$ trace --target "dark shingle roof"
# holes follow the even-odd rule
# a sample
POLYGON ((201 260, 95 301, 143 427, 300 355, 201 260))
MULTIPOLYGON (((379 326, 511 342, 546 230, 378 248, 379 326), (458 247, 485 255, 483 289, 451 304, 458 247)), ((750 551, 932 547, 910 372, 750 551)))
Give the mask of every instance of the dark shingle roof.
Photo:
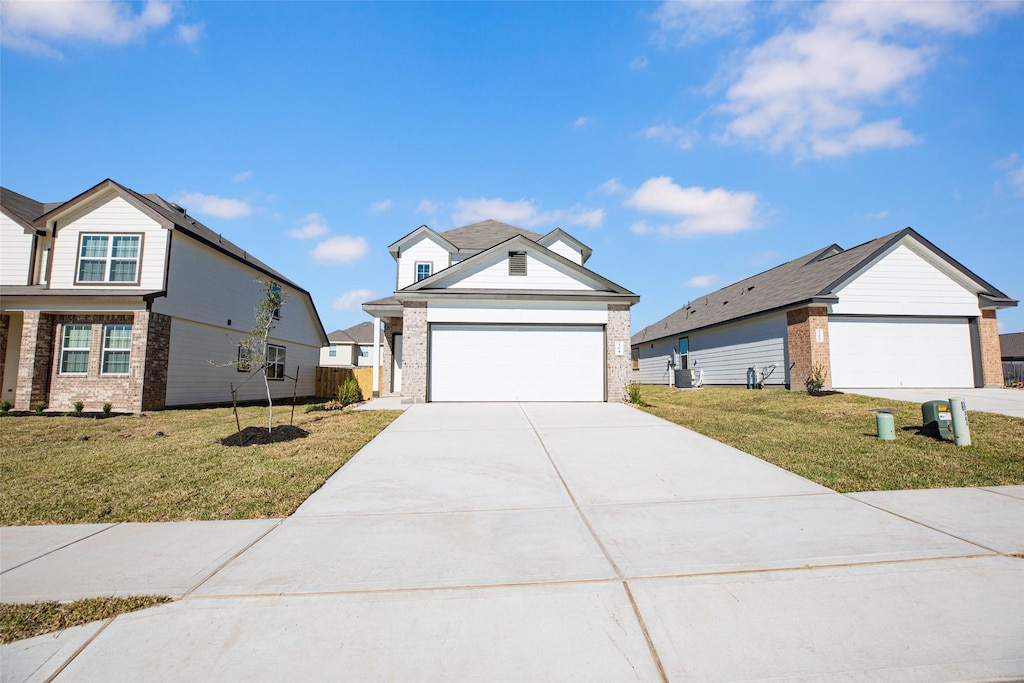
POLYGON ((329 341, 337 343, 373 344, 374 331, 372 322, 367 321, 358 324, 345 330, 336 330, 328 335, 329 341))
POLYGON ((1024 332, 1002 334, 999 335, 1001 350, 1001 357, 1004 359, 1013 359, 1017 360, 1024 359, 1024 332))
POLYGON ((906 235, 912 236, 950 264, 976 281, 993 295, 1006 297, 932 245, 909 227, 846 250, 834 244, 698 298, 661 320, 646 327, 632 337, 632 344, 644 342, 695 330, 802 303, 820 302, 823 306, 836 300, 832 290, 840 280, 880 250, 906 235))
POLYGON ((439 234, 461 250, 483 250, 488 249, 517 235, 522 235, 533 241, 539 240, 542 236, 536 233, 494 220, 490 219, 441 233, 439 234))
POLYGON ((2 206, 15 216, 25 223, 31 225, 33 221, 41 215, 46 212, 45 204, 5 188, 0 187, 0 206, 2 206))

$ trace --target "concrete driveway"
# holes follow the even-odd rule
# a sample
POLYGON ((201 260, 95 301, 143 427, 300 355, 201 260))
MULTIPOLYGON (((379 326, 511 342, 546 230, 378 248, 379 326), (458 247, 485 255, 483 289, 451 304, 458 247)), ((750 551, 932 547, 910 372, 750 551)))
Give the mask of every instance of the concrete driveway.
MULTIPOLYGON (((753 457, 621 404, 427 404, 413 406, 336 474, 289 519, 190 531, 232 532, 221 554, 208 547, 178 583, 182 600, 84 627, 3 647, 3 680, 748 680, 766 678, 933 681, 1024 677, 1024 486, 840 495, 753 457)), ((23 561, 0 576, 3 600, 75 592, 79 567, 93 568, 88 559, 118 563, 117 527, 88 533, 35 557, 23 542, 23 561)))
POLYGON ((838 389, 843 392, 889 399, 914 402, 918 404, 934 400, 947 400, 954 397, 965 398, 968 412, 973 411, 989 412, 1024 418, 1024 390, 991 388, 958 389, 954 388, 926 389, 896 388, 894 389, 838 389))

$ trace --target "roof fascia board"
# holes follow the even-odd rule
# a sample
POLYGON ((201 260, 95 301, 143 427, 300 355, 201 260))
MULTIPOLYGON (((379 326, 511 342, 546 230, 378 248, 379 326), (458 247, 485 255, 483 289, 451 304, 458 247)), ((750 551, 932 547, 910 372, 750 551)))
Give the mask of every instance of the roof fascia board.
MULTIPOLYGON (((497 255, 513 246, 520 246, 525 250, 556 268, 568 269, 585 279, 594 281, 613 292, 637 296, 632 292, 588 269, 552 251, 532 240, 521 235, 515 235, 507 240, 463 260, 431 276, 409 286, 399 291, 406 292, 437 288, 437 286, 456 278, 464 271, 474 267, 491 255, 497 255)), ((512 290, 525 292, 530 290, 512 290)))
POLYGON ((557 228, 538 239, 537 243, 546 247, 559 239, 566 241, 580 249, 583 262, 586 262, 593 253, 591 248, 561 228, 557 228))
MULTIPOLYGON (((838 297, 830 296, 816 296, 801 301, 782 305, 761 311, 698 327, 680 330, 637 342, 632 342, 632 346, 660 341, 665 339, 682 336, 713 329, 719 327, 749 320, 757 317, 782 313, 810 306, 828 306, 838 302, 838 297)), ((644 327, 638 334, 642 333, 648 327, 644 327)))
POLYGON ((399 258, 402 246, 412 240, 425 235, 435 240, 450 252, 455 253, 460 250, 437 232, 425 225, 422 225, 406 235, 390 245, 389 244, 388 250, 396 260, 399 258))
POLYGON ((412 301, 471 300, 505 300, 509 301, 522 300, 581 301, 636 304, 639 300, 639 295, 597 291, 589 292, 570 290, 477 290, 430 290, 414 292, 398 291, 395 295, 400 302, 412 301))
POLYGON ((36 235, 38 230, 30 223, 27 222, 10 210, 7 206, 4 205, 0 207, 0 212, 1 212, 21 227, 25 234, 36 235))
POLYGON ((35 227, 44 229, 52 227, 62 219, 78 211, 88 212, 91 204, 109 195, 117 195, 122 198, 166 229, 172 229, 175 225, 165 217, 154 210, 127 188, 108 178, 96 185, 39 217, 32 223, 35 227))

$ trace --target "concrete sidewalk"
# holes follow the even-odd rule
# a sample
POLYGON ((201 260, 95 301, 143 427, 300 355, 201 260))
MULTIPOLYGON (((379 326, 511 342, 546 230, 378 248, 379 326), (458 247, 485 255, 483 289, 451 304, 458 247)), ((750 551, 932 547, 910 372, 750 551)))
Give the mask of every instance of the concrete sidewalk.
POLYGON ((917 389, 912 388, 895 388, 891 389, 838 389, 843 392, 895 400, 908 401, 920 404, 931 400, 947 400, 954 397, 965 399, 968 411, 988 412, 1024 418, 1024 390, 1015 389, 983 388, 966 389, 962 388, 917 389))
POLYGON ((0 529, 3 557, 0 596, 4 601, 122 592, 161 592, 183 598, 174 603, 2 647, 3 680, 43 680, 59 671, 58 680, 302 680, 728 680, 769 678, 932 681, 1024 677, 1024 560, 1012 555, 1024 553, 1024 486, 840 495, 746 454, 626 406, 599 404, 414 404, 286 520, 0 529))

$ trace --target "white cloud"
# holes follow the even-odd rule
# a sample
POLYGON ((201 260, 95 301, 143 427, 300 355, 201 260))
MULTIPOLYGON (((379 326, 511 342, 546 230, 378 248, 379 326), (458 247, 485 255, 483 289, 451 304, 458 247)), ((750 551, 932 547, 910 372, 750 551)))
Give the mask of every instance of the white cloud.
POLYGON ((53 43, 98 43, 110 45, 120 45, 140 40, 151 31, 163 28, 171 22, 174 12, 173 3, 150 0, 137 13, 134 4, 109 0, 63 0, 59 2, 0 2, 0 41, 7 47, 59 59, 63 56, 53 43))
POLYGON ((368 289, 355 289, 347 292, 332 302, 332 308, 336 310, 348 311, 349 310, 356 310, 364 302, 370 299, 373 295, 373 291, 368 289))
POLYGON ((301 240, 312 239, 325 235, 329 232, 329 228, 326 222, 320 214, 315 213, 311 213, 304 218, 299 226, 288 231, 288 236, 292 238, 301 240))
POLYGON ((979 29, 991 14, 1016 9, 1016 3, 958 2, 828 2, 797 15, 810 18, 805 26, 789 26, 743 55, 738 69, 726 78, 725 100, 718 109, 728 116, 724 141, 744 140, 764 145, 772 151, 791 149, 796 157, 835 157, 875 148, 900 147, 917 143, 921 138, 905 128, 899 116, 868 120, 876 109, 910 99, 913 86, 936 64, 938 51, 931 43, 941 34, 969 33, 979 29))
POLYGON ((238 199, 226 198, 195 192, 185 192, 175 195, 174 200, 193 214, 203 214, 225 219, 233 219, 248 216, 252 213, 252 207, 248 202, 238 199))
POLYGON ((625 189, 617 177, 606 181, 597 188, 596 192, 608 195, 613 195, 625 191, 625 189))
POLYGON ((648 60, 646 56, 639 56, 632 60, 629 65, 631 69, 638 70, 642 70, 646 68, 649 64, 648 60))
POLYGON ((384 212, 390 209, 393 201, 389 198, 385 198, 385 199, 372 203, 369 210, 373 213, 377 213, 384 212))
POLYGON ((437 202, 429 199, 424 199, 417 205, 416 212, 432 215, 438 214, 441 208, 437 202))
POLYGON ((697 136, 695 131, 683 129, 670 124, 651 126, 640 131, 639 134, 647 139, 658 140, 670 143, 677 148, 687 150, 692 148, 693 143, 697 136))
POLYGON ((1024 163, 1017 153, 1013 153, 995 163, 995 168, 1006 171, 1006 183, 1016 196, 1024 195, 1024 163))
POLYGON ((865 215, 865 218, 872 220, 880 220, 886 218, 889 214, 889 210, 881 210, 876 212, 871 212, 865 215))
POLYGON ((452 216, 453 222, 457 225, 469 224, 491 219, 527 228, 543 225, 554 225, 561 222, 595 228, 603 224, 605 210, 576 206, 566 209, 542 211, 530 200, 509 201, 499 198, 484 198, 470 199, 458 198, 455 203, 455 211, 452 216))
POLYGON ((176 28, 175 34, 178 41, 193 47, 201 40, 205 31, 205 23, 199 22, 192 24, 179 24, 176 28))
POLYGON ((369 252, 369 246, 365 238, 343 235, 330 238, 317 244, 311 253, 312 258, 321 263, 332 265, 347 265, 359 260, 369 252))
POLYGON ((252 177, 253 173, 251 170, 247 170, 234 174, 232 177, 235 182, 239 183, 244 182, 248 180, 252 177))
POLYGON ((631 230, 638 234, 656 233, 671 237, 689 237, 707 234, 730 234, 751 229, 757 226, 758 199, 756 194, 748 192, 733 192, 719 188, 709 190, 698 187, 682 187, 674 183, 670 177, 663 176, 648 179, 626 200, 625 205, 647 213, 653 213, 682 218, 678 223, 651 227, 642 221, 631 226, 631 230))
POLYGON ((719 276, 714 274, 707 274, 703 275, 696 275, 688 279, 685 284, 688 286, 698 288, 707 288, 719 281, 719 276))
POLYGON ((669 0, 661 4, 652 16, 663 32, 673 34, 680 45, 705 41, 739 31, 747 27, 753 18, 747 2, 736 0, 732 1, 710 0, 669 0))
POLYGON ((581 116, 574 120, 573 124, 572 124, 574 128, 583 128, 588 126, 593 123, 593 118, 586 116, 581 116))

